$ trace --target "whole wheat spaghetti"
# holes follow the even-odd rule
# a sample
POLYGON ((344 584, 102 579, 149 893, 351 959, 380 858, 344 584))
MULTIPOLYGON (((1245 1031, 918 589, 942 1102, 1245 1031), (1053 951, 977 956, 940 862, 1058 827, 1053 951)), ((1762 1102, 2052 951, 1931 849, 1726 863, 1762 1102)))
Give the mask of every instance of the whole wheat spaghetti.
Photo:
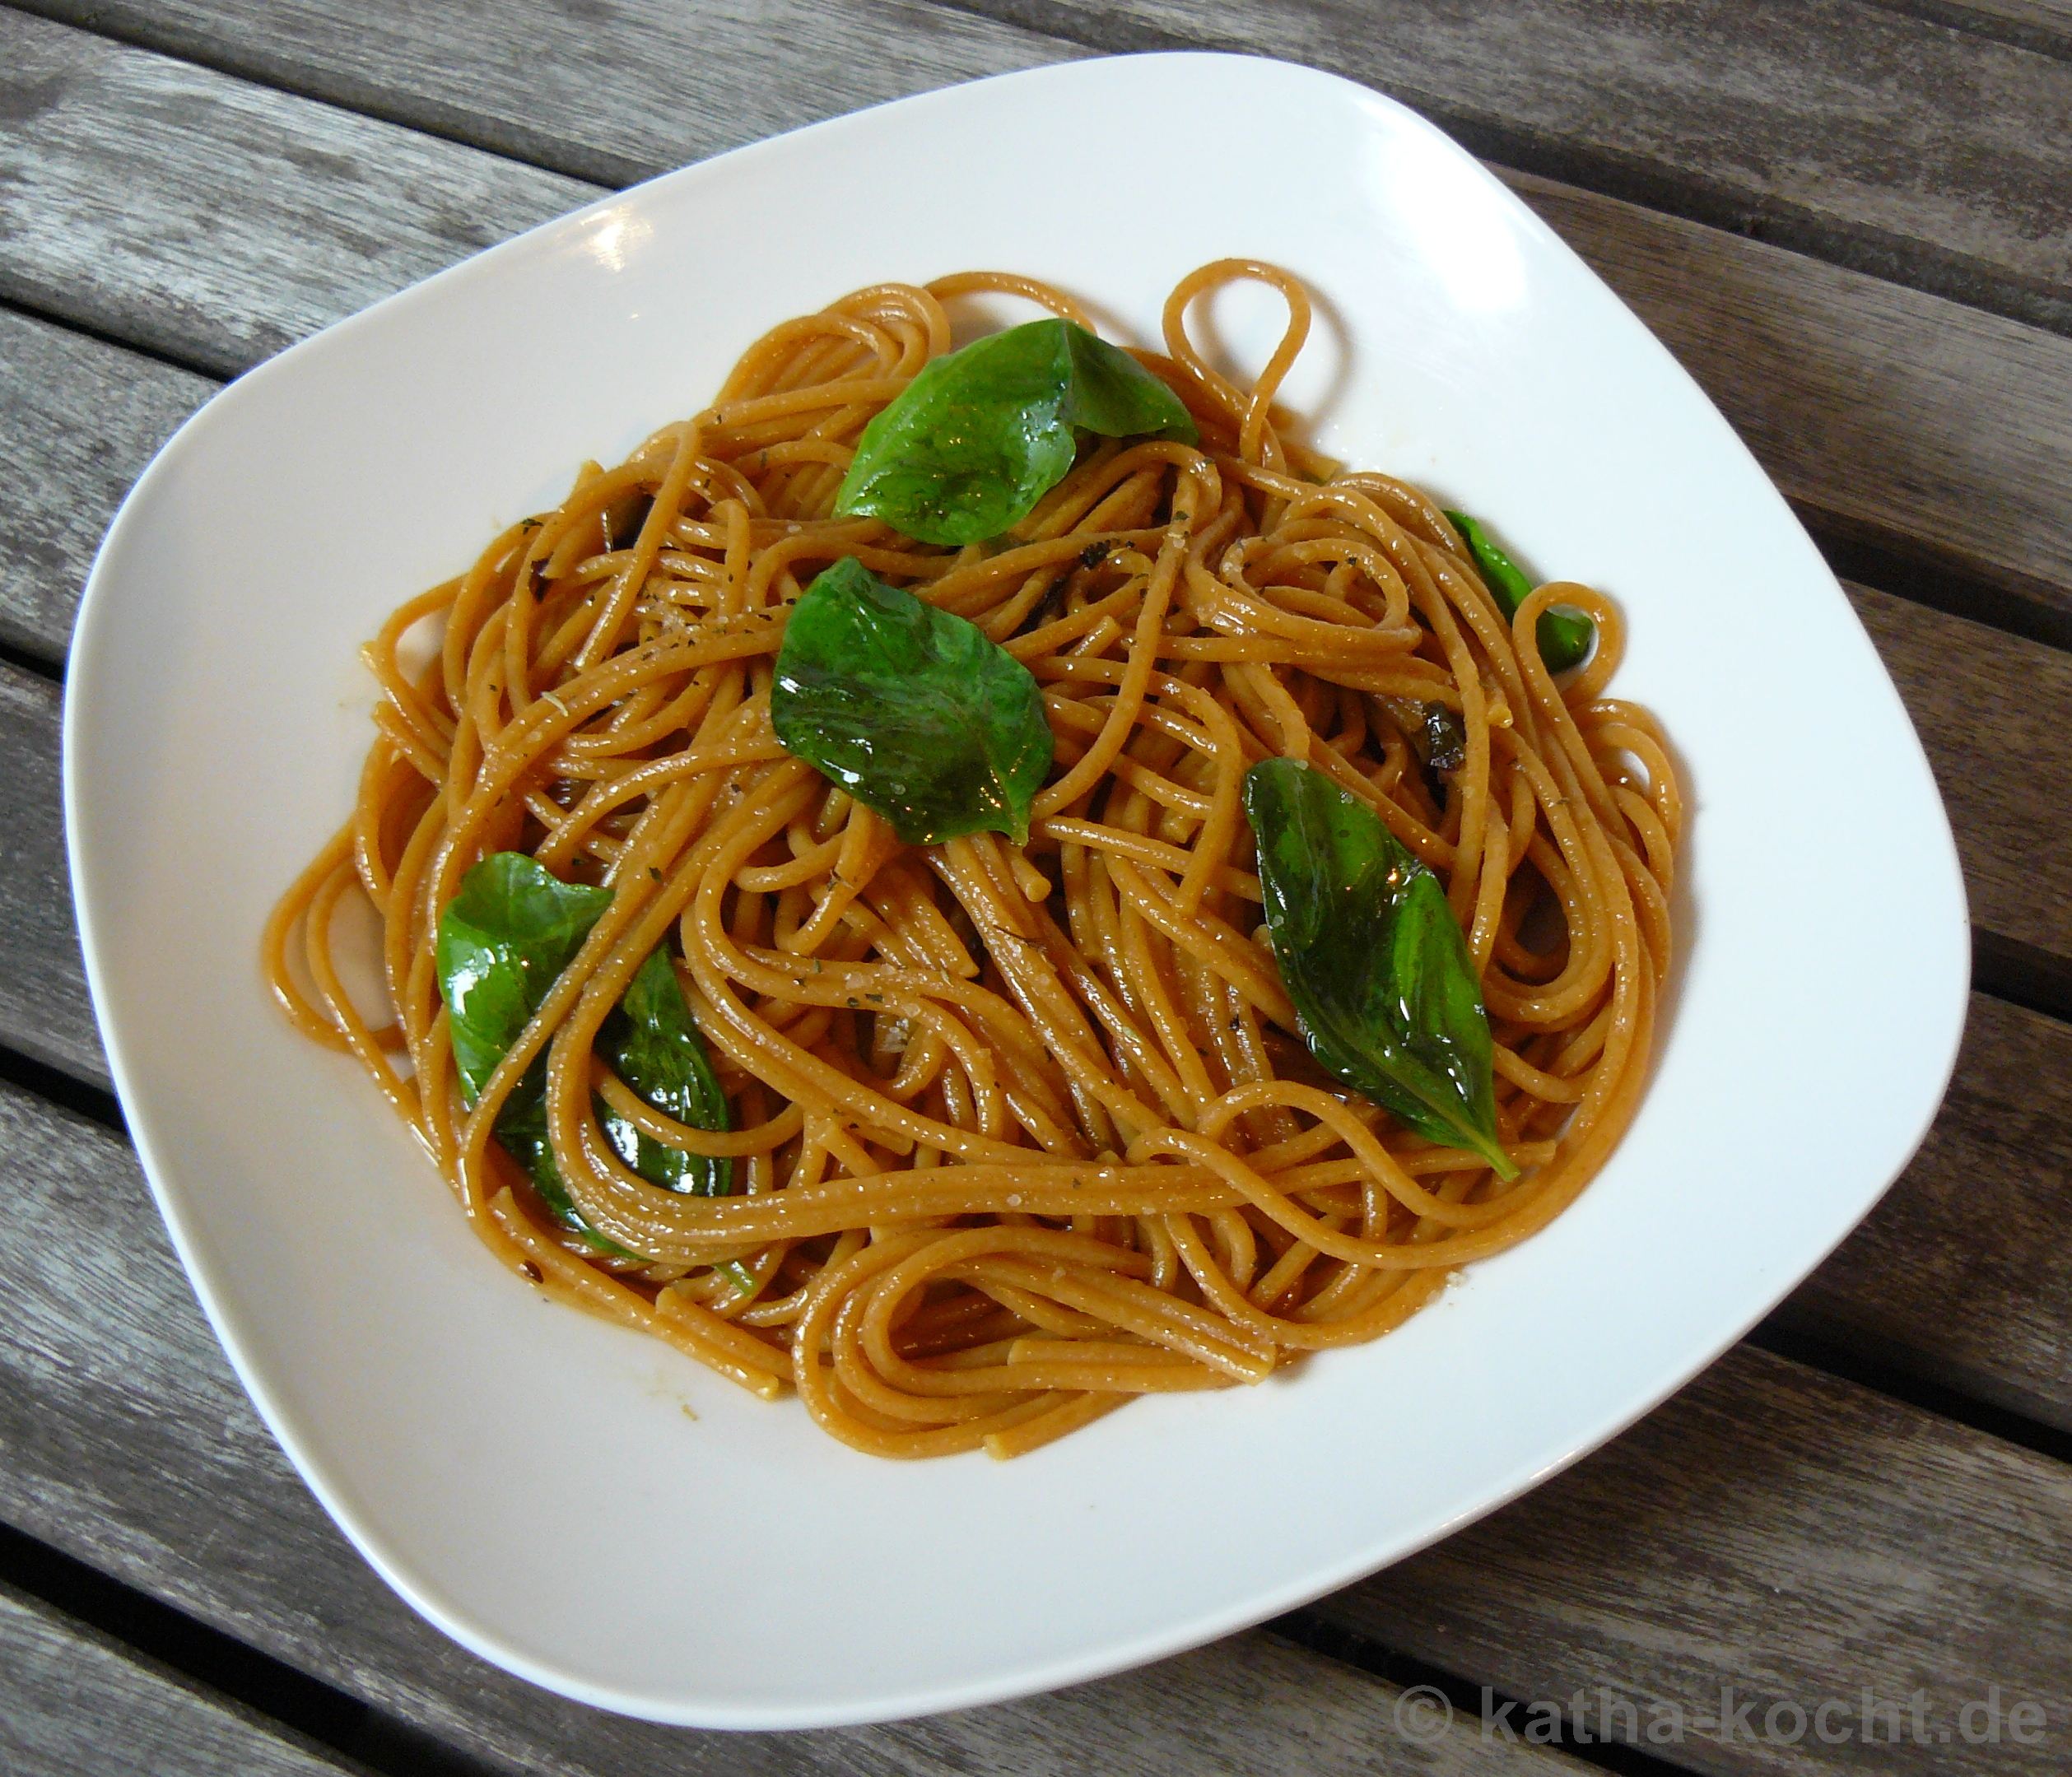
POLYGON ((1669 932, 1680 795, 1657 723, 1604 692, 1623 653, 1619 612, 1585 586, 1544 586, 1507 617, 1434 501, 1386 474, 1337 469, 1283 435, 1271 403, 1310 322, 1304 290, 1273 267, 1225 260, 1183 280, 1165 306, 1165 353, 1137 356, 1191 411, 1201 444, 1096 440, 1022 523, 989 544, 949 551, 830 512, 861 429, 951 342, 945 303, 969 291, 1007 291, 1083 323, 1070 297, 1028 279, 989 273, 868 288, 775 328, 747 352, 709 407, 655 434, 616 468, 586 465, 561 506, 506 529, 465 573, 402 605, 365 652, 382 689, 356 807, 276 909, 263 940, 268 980, 299 1030, 356 1056, 433 1156, 487 1246, 549 1295, 653 1333, 766 1398, 791 1384, 824 1430, 883 1456, 1024 1453, 1146 1393, 1254 1383, 1307 1351, 1375 1338, 1433 1299, 1455 1267, 1519 1242, 1572 1202, 1622 1135, 1641 1091, 1669 932), (1418 1137, 1311 1061, 1266 939, 1241 780, 1270 756, 1301 759, 1367 806, 1442 882, 1480 979, 1495 1047, 1497 1136, 1519 1175, 1418 1137), (769 715, 772 664, 800 589, 841 556, 978 626, 1035 675, 1057 748, 1023 848, 991 833, 915 847, 777 742, 769 715), (565 881, 608 886, 611 902, 471 1109, 459 1091, 433 950, 440 913, 485 854, 515 849, 565 881), (696 1129, 655 1109, 598 1060, 599 1029, 658 946, 671 956, 727 1097, 729 1131, 696 1129), (1198 298, 1238 278, 1271 285, 1290 311, 1280 346, 1249 388, 1213 370, 1186 330, 1198 298), (493 1134, 500 1106, 541 1056, 552 1155, 591 1240, 557 1220, 493 1134), (637 1175, 598 1133, 602 1105, 667 1147, 733 1160, 732 1195, 682 1196, 637 1175), (343 899, 364 896, 379 918, 388 1007, 370 1017, 342 987, 332 937, 343 899), (1557 680, 1534 644, 1539 613, 1557 602, 1594 620, 1595 652, 1557 680), (1459 743, 1441 771, 1423 739, 1434 713, 1459 743))

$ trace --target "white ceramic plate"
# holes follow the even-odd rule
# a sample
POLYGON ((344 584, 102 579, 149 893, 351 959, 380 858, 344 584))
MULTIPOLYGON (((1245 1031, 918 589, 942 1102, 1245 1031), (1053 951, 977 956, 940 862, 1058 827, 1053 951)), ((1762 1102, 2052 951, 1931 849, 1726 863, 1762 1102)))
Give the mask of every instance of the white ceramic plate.
MULTIPOLYGON (((64 774, 74 880, 92 987, 129 1123, 194 1287, 259 1409, 328 1511, 401 1594, 470 1649, 572 1697, 670 1723, 794 1728, 930 1711, 1059 1685, 1168 1653, 1284 1610, 1423 1546, 1549 1475, 1672 1392, 1767 1309, 1866 1212, 1922 1136, 1952 1065, 1967 983, 1965 905, 1948 826, 1904 711, 1832 578, 1753 460, 1665 350, 1545 226, 1434 128, 1383 97, 1327 75, 1262 60, 1172 54, 1056 66, 899 103, 740 151, 590 207, 339 323, 230 386, 169 443, 123 506, 87 587, 70 671, 64 774), (294 1038, 262 992, 254 948, 269 904, 348 807, 371 698, 355 649, 399 599, 468 562, 497 525, 558 500, 580 458, 614 460, 660 421, 696 408, 761 329, 858 286, 977 266, 1027 270, 1083 293, 1127 339, 1153 341, 1162 293, 1196 263, 1236 253, 1278 261, 1309 281, 1323 324, 1287 394, 1334 455, 1401 473, 1487 515, 1544 571, 1598 584, 1624 602, 1632 645, 1616 689, 1658 709, 1686 762, 1693 807, 1679 967, 1651 1091, 1613 1163, 1548 1232, 1474 1272, 1401 1332, 1246 1393, 1149 1399, 1025 1460, 891 1463, 860 1457, 654 1343, 549 1305, 487 1259, 425 1161, 352 1064, 294 1038)), ((1214 314, 1233 359, 1256 365, 1278 315, 1234 295, 1214 314)))

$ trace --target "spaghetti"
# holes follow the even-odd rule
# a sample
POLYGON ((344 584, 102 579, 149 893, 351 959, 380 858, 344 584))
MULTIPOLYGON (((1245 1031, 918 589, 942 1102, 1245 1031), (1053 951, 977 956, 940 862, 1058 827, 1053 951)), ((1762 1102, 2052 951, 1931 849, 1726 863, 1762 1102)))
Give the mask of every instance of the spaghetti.
POLYGON ((874 519, 829 515, 861 429, 950 342, 949 300, 1004 291, 1084 323, 1072 299, 1031 279, 989 273, 868 288, 772 330, 747 351, 709 408, 658 432, 614 469, 587 465, 560 507, 505 529, 466 573, 402 605, 365 652, 382 691, 356 808, 279 904, 263 940, 272 990, 305 1035, 355 1055, 429 1151, 496 1257, 555 1297, 650 1333, 766 1398, 789 1385, 835 1437, 882 1456, 1024 1453, 1143 1393, 1254 1383, 1306 1352, 1373 1339, 1432 1301, 1455 1268, 1520 1241, 1572 1202, 1620 1137, 1641 1095, 1669 933, 1680 798, 1662 732, 1646 710, 1604 695, 1623 651, 1618 612, 1588 587, 1545 585, 1507 616, 1449 519, 1418 489, 1376 472, 1342 472, 1283 435, 1272 402, 1309 326, 1303 288, 1272 266, 1224 260, 1190 275, 1165 305, 1165 353, 1137 355, 1187 406, 1201 443, 1098 439, 1008 536, 958 550, 914 543, 874 519), (1494 1049, 1497 1136, 1518 1175, 1418 1137, 1312 1062, 1267 942, 1241 782, 1273 756, 1304 761, 1365 806, 1441 882, 1481 982, 1494 1049), (844 556, 975 625, 1035 675, 1056 747, 1023 847, 989 832, 915 847, 776 741, 769 691, 789 608, 816 573, 844 556), (609 887, 611 901, 470 1108, 459 1089, 434 955, 439 918, 480 858, 515 849, 564 880, 609 887), (730 1129, 696 1128, 655 1109, 598 1058, 599 1030, 658 946, 674 963, 726 1098, 730 1129), (1256 382, 1240 387, 1211 365, 1187 330, 1196 300, 1234 279, 1263 281, 1287 300, 1287 328, 1256 382), (584 1233, 556 1216, 494 1134, 500 1107, 543 1058, 545 1131, 584 1233), (667 1147, 731 1161, 732 1194, 687 1196, 650 1184, 599 1133, 604 1109, 667 1147), (342 986, 333 932, 348 895, 379 915, 387 1013, 370 1019, 342 986), (1556 602, 1593 621, 1595 653, 1558 679, 1542 663, 1534 625, 1556 602))

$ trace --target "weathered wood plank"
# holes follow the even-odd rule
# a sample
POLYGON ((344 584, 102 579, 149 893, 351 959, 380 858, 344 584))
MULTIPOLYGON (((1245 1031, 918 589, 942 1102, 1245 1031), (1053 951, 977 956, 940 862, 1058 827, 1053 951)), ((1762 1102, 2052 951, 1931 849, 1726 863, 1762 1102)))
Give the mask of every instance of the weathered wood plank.
POLYGON ((2072 332, 2072 213, 2061 146, 2072 134, 2072 71, 2064 62, 1856 0, 1810 0, 1787 9, 1753 9, 1736 0, 1606 8, 1581 0, 1525 0, 1498 8, 1444 0, 1392 7, 1382 27, 1360 0, 1264 0, 1241 9, 1199 0, 966 0, 970 10, 1113 50, 1190 45, 1247 50, 1332 67, 1426 110, 1480 154, 1519 167, 1683 213, 2056 329, 2072 332))
POLYGON ((345 1777, 362 1769, 243 1708, 145 1660, 109 1638, 11 1588, 0 1585, 0 1767, 16 1777, 345 1777))
POLYGON ((1129 1674, 1000 1708, 903 1724, 876 1733, 899 1756, 868 1769, 916 1770, 948 1777, 971 1772, 1007 1771, 1036 1777, 1076 1777, 1090 1770, 1125 1776, 1227 1772, 1242 1777, 1268 1772, 1329 1777, 1357 1772, 1431 1777, 1586 1777, 1590 1768, 1564 1755, 1532 1746, 1487 1747, 1469 1722, 1441 1722, 1398 1686, 1292 1647, 1268 1633, 1251 1632, 1129 1674))
POLYGON ((1090 1745, 1114 1777, 1252 1771, 1415 1773, 1440 1777, 1562 1777, 1573 1765, 1524 1747, 1493 1766, 1466 1727, 1421 1748, 1395 1729, 1395 1687, 1256 1633, 1064 1695, 872 1729, 795 1735, 698 1735, 654 1728, 570 1704, 486 1667, 409 1613, 333 1529, 257 1421, 190 1297, 126 1145, 29 1096, 0 1086, 0 1148, 32 1187, 0 1233, 9 1279, 9 1313, 0 1319, 0 1518, 503 1770, 612 1777, 634 1771, 743 1774, 1077 1771, 1090 1745))
POLYGON ((1805 519, 1822 533, 1925 561, 2050 609, 2065 634, 2072 626, 2072 341, 1851 270, 1539 179, 1506 175, 1518 191, 1638 313, 1713 398, 1805 519))
MULTIPOLYGON (((1803 514, 1823 531, 1931 560, 2072 619, 2072 528, 2062 520, 2072 493, 2072 342, 1865 277, 1536 180, 1519 188, 1637 308, 1711 393, 1803 514)), ((0 486, 0 640, 54 659, 62 649, 93 549, 127 486, 174 426, 218 386, 212 380, 39 319, 0 310, 0 403, 18 452, 18 471, 0 486)), ((1893 624, 1915 621, 1898 606, 1893 624)))
POLYGON ((2072 1276, 2064 1238, 2065 1180, 2072 1177, 2072 1026, 1976 993, 1949 1096, 1921 1153, 1875 1212, 1778 1311, 1781 1323, 1887 1365, 2072 1431, 2072 1276))
POLYGON ((596 187, 7 11, 0 16, 0 188, 8 194, 0 237, 0 296, 228 374, 330 321, 596 194, 596 187))
POLYGON ((429 7, 413 0, 274 0, 258 7, 235 0, 30 0, 24 9, 607 184, 621 184, 808 123, 913 93, 1086 53, 1073 42, 918 0, 850 0, 836 7, 803 0, 759 0, 753 7, 724 7, 706 0, 623 0, 582 7, 543 0, 454 0, 429 7))
POLYGON ((59 690, 54 683, 12 667, 0 668, 0 1044, 97 1084, 107 1084, 107 1069, 88 998, 72 914, 63 838, 59 771, 59 690))
POLYGON ((1516 1698, 1585 1699, 1591 1720, 1603 1719, 1599 1690, 1636 1704, 1643 1725, 1670 1704, 1682 1708, 1686 1737, 1660 1749, 1676 1762, 1714 1772, 2061 1772, 2072 1725, 2072 1469, 1744 1346, 1605 1450, 1501 1514, 1318 1607, 1334 1622, 1483 1680, 1516 1698), (1811 1728, 1820 1704, 1834 1698, 1830 1728, 1860 1720, 1865 1691, 1904 1714, 1923 1691, 1925 1742, 1866 1747, 1860 1731, 1825 1745, 1811 1728), (2030 1743, 1965 1744, 1958 1729, 1963 1705, 1986 1700, 1996 1687, 2003 1713, 2025 1701, 2045 1711, 2042 1732, 2030 1743), (1726 1686, 1755 1707, 1737 1728, 1720 1722, 1726 1686), (1765 1714, 1781 1703, 1800 1711, 1795 1745, 1788 1712, 1766 1737, 1765 1714))
MULTIPOLYGON (((0 171, 19 162, 12 235, 0 235, 0 280, 74 319, 226 370, 596 189, 48 24, 0 13, 0 104, 28 120, 0 142, 0 171)), ((1581 192, 1520 176, 1518 188, 1636 305, 1720 402, 1800 508, 1831 532, 1935 562, 2072 621, 2072 535, 2060 519, 2072 491, 2072 342, 1909 290, 1581 192)), ((518 115, 584 147, 565 159, 645 174, 724 144, 692 104, 658 106, 638 85, 572 83, 562 59, 513 53, 509 30, 440 35, 439 54, 462 58, 433 82, 422 66, 440 21, 396 4, 377 8, 366 27, 318 31, 336 0, 305 0, 255 21, 254 42, 300 31, 297 69, 406 113, 429 84, 474 107, 460 123, 487 138, 518 115)), ((1041 41, 1017 38, 944 64, 925 10, 894 7, 872 26, 891 34, 900 55, 845 63, 981 70, 1041 59, 1041 41)), ((584 27, 584 55, 618 67, 649 65, 705 16, 702 8, 673 22, 639 8, 584 27)), ((801 90, 765 81, 787 123, 879 95, 857 78, 801 90)), ((731 26, 715 21, 710 76, 725 91, 764 77, 731 26)), ((189 0, 189 30, 227 0, 189 0)))
POLYGON ((2060 958, 2072 956, 2072 654, 1853 584, 1847 591, 1902 695, 1934 770, 1958 844, 1974 926, 2060 958))
POLYGON ((0 405, 11 462, 0 488, 0 642, 54 660, 62 654, 92 556, 120 499, 161 443, 219 386, 212 380, 28 316, 0 309, 0 405))
MULTIPOLYGON (((34 1188, 0 1229, 12 1307, 0 1326, 0 1516, 500 1768, 546 1771, 703 1770, 1070 1770, 1075 1748, 1101 1745, 1104 1771, 1405 1770, 1538 1771, 1464 1723, 1419 1765, 1393 1733, 1395 1691, 1250 1636, 1058 1699, 851 1733, 716 1738, 672 1734, 575 1709, 484 1668, 409 1617, 328 1528, 255 1421, 189 1297, 124 1144, 34 1098, 0 1087, 0 1143, 34 1188)), ((1475 1531, 1319 1608, 1325 1617, 1527 1697, 1564 1696, 1585 1682, 1697 1710, 1726 1674, 1811 1702, 1845 1676, 1881 1688, 1933 1682, 1940 1698, 1989 1675, 2012 1704, 2036 1694, 2060 1711, 2072 1575, 2058 1542, 2072 1525, 2072 1477, 2054 1463, 1747 1349, 1623 1440, 1475 1531), (1871 1551, 1861 1561, 1828 1554, 1837 1533, 1871 1551)), ((1734 1747, 1718 1770, 1841 1770, 1832 1748, 1791 1764, 1734 1747)), ((1941 1750, 1894 1748, 1893 1777, 1990 1767, 1935 1761, 1941 1750)))
POLYGON ((737 25, 724 10, 631 0, 576 16, 542 2, 498 9, 491 28, 477 28, 477 7, 412 6, 401 0, 352 9, 348 30, 336 0, 253 9, 235 0, 38 0, 40 7, 473 140, 611 179, 835 109, 821 95, 828 77, 853 83, 890 31, 915 44, 896 74, 870 76, 865 98, 1068 53, 1060 38, 1106 49, 1199 44, 1255 50, 1348 72, 1431 112, 1493 158, 1717 221, 2060 328, 2072 328, 2072 250, 2060 147, 2072 130, 2072 73, 2049 57, 1860 0, 1821 0, 1767 16, 1729 0, 1607 10, 1575 0, 1526 0, 1497 10, 1443 0, 1390 7, 1385 30, 1357 0, 1274 0, 1237 10, 1207 0, 971 0, 948 15, 914 6, 805 10, 789 0, 737 25), (676 69, 696 58, 677 119, 659 119, 651 83, 626 71, 676 69), (541 87, 580 97, 580 118, 540 116, 541 87))
POLYGON ((2045 54, 2072 57, 2072 4, 2066 0, 1875 0, 1877 3, 1960 30, 1990 36, 2045 54))

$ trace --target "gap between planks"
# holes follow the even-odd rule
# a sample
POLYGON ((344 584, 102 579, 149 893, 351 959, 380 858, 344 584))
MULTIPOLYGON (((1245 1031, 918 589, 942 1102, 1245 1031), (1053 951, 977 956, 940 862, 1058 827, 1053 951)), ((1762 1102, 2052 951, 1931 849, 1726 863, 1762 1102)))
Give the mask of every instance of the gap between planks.
POLYGON ((176 1777, 176 1774, 232 1770, 250 1777, 370 1777, 365 1769, 238 1701, 203 1686, 21 1591, 0 1582, 0 1770, 23 1777, 176 1777))
POLYGON ((1357 0, 1260 0, 1239 11, 1204 0, 977 0, 936 7, 872 0, 834 10, 775 0, 747 19, 721 6, 631 0, 574 19, 542 0, 503 6, 495 32, 456 31, 448 15, 402 0, 302 0, 255 9, 244 0, 34 0, 34 8, 270 82, 612 182, 629 177, 629 163, 668 165, 839 109, 969 75, 1101 51, 1202 47, 1285 56, 1344 73, 1425 109, 1485 156, 1787 244, 2064 331, 2072 328, 2072 252, 2060 150, 2072 124, 2072 79, 2065 63, 2008 40, 2011 35, 2056 41, 2051 0, 1988 0, 1932 18, 1877 0, 1814 0, 1774 15, 1728 0, 1608 11, 1574 0, 1515 0, 1500 11, 1406 0, 1379 31, 1357 0), (626 70, 696 67, 665 107, 626 70), (1955 12, 1991 29, 1965 35, 1946 28, 1955 12), (829 105, 831 83, 858 90, 829 105))
MULTIPOLYGON (((1185 1746, 1193 1769, 1390 1769, 1389 1690, 1247 1635, 1100 1686, 888 1728, 799 1737, 682 1737, 577 1709, 487 1669, 407 1613, 335 1533, 260 1429, 190 1296, 123 1145, 22 1094, 0 1088, 0 1140, 40 1187, 0 1229, 16 1299, 0 1352, 0 1516, 87 1562, 473 1754, 517 1770, 633 1769, 670 1747, 687 1770, 986 1769, 1018 1742, 1069 1764, 1069 1746, 1101 1745, 1107 1770, 1169 1770, 1185 1746)), ((1700 1709, 1723 1677, 1809 1704, 1844 1675, 1888 1696, 1930 1683, 1944 1708, 1998 1683, 2009 1703, 2034 1696, 2070 1728, 2064 1644, 2072 1634, 2072 1575, 2059 1543, 2072 1519, 2072 1469, 1744 1347, 1595 1457, 1446 1542, 1312 1607, 1311 1614, 1511 1698, 1563 1698, 1585 1684, 1700 1709)), ((1720 1771, 1842 1772, 1851 1749, 1693 1742, 1676 1758, 1720 1771)), ((2058 1770, 2047 1758, 1999 1764, 1938 1748, 1900 1749, 1892 1775, 2058 1770)), ((774 1555, 776 1570, 819 1559, 803 1550, 774 1555)))

